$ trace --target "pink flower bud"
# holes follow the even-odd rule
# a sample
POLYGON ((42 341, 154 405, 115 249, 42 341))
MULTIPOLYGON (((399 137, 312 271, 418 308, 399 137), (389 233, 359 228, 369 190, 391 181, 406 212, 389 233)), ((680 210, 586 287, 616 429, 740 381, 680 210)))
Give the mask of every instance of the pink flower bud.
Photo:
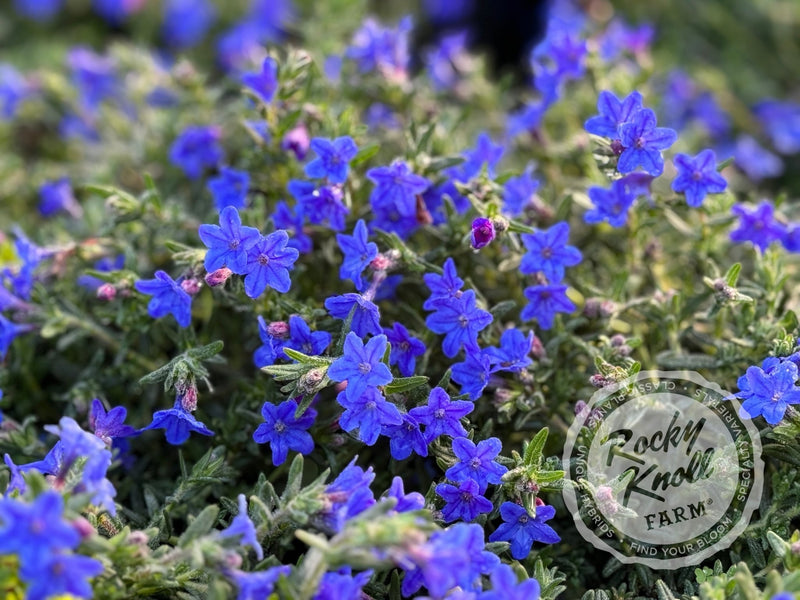
POLYGON ((230 276, 232 275, 232 271, 226 267, 221 268, 209 273, 205 276, 205 280, 207 284, 211 287, 215 287, 225 283, 230 276))
POLYGON ((473 220, 472 224, 471 241, 472 247, 476 249, 481 249, 490 243, 495 237, 495 230, 494 225, 490 219, 484 217, 480 217, 473 220))
POLYGON ((115 299, 117 291, 115 286, 110 283, 104 283, 98 287, 96 294, 98 299, 106 301, 111 301, 115 299))
POLYGON ((180 286, 186 293, 190 295, 194 295, 198 293, 201 287, 201 283, 196 279, 192 278, 188 278, 181 281, 180 286))

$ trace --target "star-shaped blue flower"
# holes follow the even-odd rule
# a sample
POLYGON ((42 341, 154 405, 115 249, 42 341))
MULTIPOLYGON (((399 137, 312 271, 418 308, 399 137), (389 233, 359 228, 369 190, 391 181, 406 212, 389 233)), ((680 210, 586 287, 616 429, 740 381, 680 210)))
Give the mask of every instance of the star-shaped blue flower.
POLYGON ((401 215, 405 217, 416 217, 417 205, 416 195, 422 194, 430 186, 430 182, 424 177, 414 174, 405 161, 395 161, 389 166, 378 167, 368 170, 365 175, 377 185, 370 195, 370 203, 376 211, 386 211, 393 208, 401 215))
POLYGON ((477 352, 466 352, 465 361, 453 364, 452 369, 452 380, 461 385, 460 394, 467 394, 473 402, 478 399, 489 381, 491 373, 491 363, 490 356, 484 351, 477 352))
POLYGON ((519 582, 516 575, 511 567, 506 564, 500 564, 491 574, 492 590, 483 592, 480 596, 481 600, 537 600, 540 596, 541 587, 538 581, 532 577, 519 582))
POLYGON ((468 522, 473 521, 479 514, 491 512, 493 505, 488 499, 482 496, 477 482, 468 478, 457 486, 445 483, 435 486, 436 493, 444 499, 446 503, 442 510, 442 516, 446 522, 461 520, 468 522))
POLYGON ((330 343, 331 339, 330 333, 323 331, 311 331, 307 323, 299 315, 292 315, 289 320, 290 336, 289 342, 284 345, 310 356, 317 356, 323 353, 330 343))
POLYGON ((597 108, 599 114, 587 120, 584 127, 587 132, 599 136, 614 139, 619 139, 619 126, 630 121, 642 108, 642 95, 637 91, 631 92, 624 100, 620 100, 617 96, 608 91, 601 91, 598 97, 597 108))
POLYGON ((794 385, 798 378, 798 368, 796 364, 790 361, 784 361, 768 371, 755 366, 748 367, 745 375, 747 396, 742 403, 740 412, 742 417, 751 418, 761 415, 771 425, 776 425, 782 420, 789 405, 800 403, 800 388, 794 385))
POLYGON ((443 265, 443 274, 428 273, 423 276, 423 281, 432 293, 422 306, 426 310, 436 310, 437 302, 441 300, 447 301, 460 295, 460 289, 464 284, 463 280, 459 278, 456 272, 455 264, 452 258, 448 258, 443 265))
POLYGON ((427 405, 413 408, 408 413, 426 428, 424 433, 427 443, 431 442, 442 435, 448 435, 454 438, 467 436, 467 432, 459 420, 473 411, 474 407, 472 402, 460 400, 452 401, 446 391, 440 387, 434 387, 430 393, 427 405))
POLYGON ((103 440, 107 445, 111 445, 113 438, 122 438, 136 435, 138 432, 134 427, 124 424, 127 414, 126 408, 121 406, 114 407, 110 411, 106 412, 102 402, 98 399, 93 399, 89 417, 89 424, 96 436, 103 440))
POLYGON ((492 367, 491 372, 506 371, 519 371, 531 365, 532 361, 529 355, 535 338, 532 330, 526 337, 519 329, 511 328, 503 332, 500 342, 500 347, 490 347, 484 351, 489 358, 492 367))
POLYGON ((383 429, 382 434, 390 439, 390 454, 396 460, 403 460, 409 457, 413 452, 425 458, 428 454, 427 442, 424 435, 421 430, 420 425, 416 418, 406 412, 402 417, 402 423, 398 425, 386 426, 383 429))
POLYGON ((161 318, 171 313, 181 327, 188 327, 191 321, 191 303, 192 299, 186 291, 164 271, 159 270, 154 273, 155 278, 150 280, 140 280, 135 283, 135 287, 139 292, 153 296, 148 305, 148 312, 152 318, 161 318))
POLYGON ((651 109, 642 109, 633 116, 630 121, 619 126, 620 139, 624 149, 618 160, 617 167, 620 173, 631 173, 639 167, 654 177, 662 174, 664 166, 663 159, 661 152, 671 146, 677 139, 677 134, 673 129, 656 127, 656 115, 651 109))
POLYGON ((373 242, 368 242, 368 232, 364 220, 360 219, 354 228, 352 236, 343 234, 335 234, 338 244, 344 255, 344 259, 339 271, 340 279, 351 279, 359 291, 365 287, 361 274, 378 254, 377 245, 373 242))
POLYGON ((198 433, 202 435, 213 436, 214 432, 207 428, 203 423, 198 421, 194 416, 183 408, 181 402, 181 398, 177 397, 173 408, 166 410, 157 411, 153 416, 152 422, 142 430, 160 429, 165 429, 166 440, 173 445, 181 445, 187 440, 192 432, 198 433))
POLYGON ((257 532, 254 524, 248 515, 247 506, 247 502, 244 494, 239 494, 237 499, 239 512, 228 527, 220 532, 221 537, 239 537, 241 545, 245 546, 249 545, 255 550, 258 560, 263 560, 263 549, 257 538, 257 532))
POLYGON ((228 167, 221 167, 219 176, 209 180, 207 186, 213 197, 217 210, 221 211, 226 207, 230 206, 236 209, 241 209, 245 207, 246 199, 250 181, 250 175, 245 171, 241 171, 228 167))
POLYGON ((702 151, 694 157, 684 154, 677 154, 673 160, 678 173, 671 185, 672 190, 678 193, 684 193, 687 203, 691 207, 699 207, 708 193, 721 193, 727 188, 727 182, 717 171, 716 155, 713 150, 707 149, 702 151))
POLYGON ((536 318, 541 328, 547 330, 552 328, 555 316, 558 312, 572 313, 576 308, 566 295, 567 285, 539 285, 526 288, 523 293, 530 302, 520 313, 520 318, 526 321, 536 318))
POLYGON ((532 177, 532 168, 528 167, 521 175, 512 178, 505 182, 503 200, 503 211, 510 216, 519 216, 533 201, 534 196, 539 187, 540 182, 532 177))
POLYGON ((569 224, 563 221, 546 230, 540 230, 532 234, 522 234, 521 238, 528 251, 522 258, 519 269, 523 274, 532 274, 541 271, 550 283, 559 283, 564 277, 565 267, 570 267, 578 264, 583 259, 579 249, 566 244, 569 236, 569 224))
POLYGON ((334 318, 346 320, 355 306, 351 325, 352 332, 361 337, 371 334, 375 335, 381 333, 380 314, 377 306, 360 294, 349 293, 338 296, 329 297, 325 301, 324 306, 334 318))
POLYGON ((337 402, 346 409, 339 419, 339 424, 344 431, 350 432, 356 429, 359 430, 358 438, 368 446, 374 445, 380 435, 383 426, 401 425, 402 421, 401 414, 395 405, 385 399, 378 389, 374 387, 368 387, 358 395, 348 399, 347 391, 350 386, 348 381, 348 387, 337 395, 337 402))
POLYGON ((480 493, 484 493, 489 484, 500 484, 502 475, 509 469, 494 460, 502 449, 502 444, 498 438, 490 438, 480 441, 477 445, 467 438, 461 437, 453 439, 452 448, 458 462, 446 471, 445 476, 452 481, 459 482, 471 479, 477 482, 480 493))
POLYGON ((785 236, 786 229, 784 225, 774 219, 774 206, 768 201, 764 200, 751 211, 742 204, 738 203, 731 208, 731 212, 740 218, 738 228, 730 233, 730 239, 735 242, 750 242, 763 253, 773 242, 781 240, 785 236))
POLYGON ((246 276, 244 281, 246 294, 254 299, 261 295, 267 287, 273 287, 277 292, 286 293, 290 288, 292 283, 288 272, 294 268, 294 264, 299 256, 299 250, 288 246, 288 234, 282 230, 278 230, 267 235, 258 237, 256 243, 247 250, 246 276))
POLYGON ((500 508, 500 513, 504 523, 494 532, 489 537, 489 542, 506 541, 511 543, 511 554, 514 559, 521 560, 527 557, 535 541, 551 544, 559 542, 560 538, 556 532, 544 522, 555 516, 555 509, 551 506, 542 505, 536 507, 536 517, 531 517, 523 507, 512 502, 504 502, 500 508))
POLYGON ((270 103, 278 87, 278 65, 276 60, 271 57, 266 57, 263 62, 261 71, 257 73, 246 73, 242 75, 242 82, 266 103, 270 103))
POLYGON ((342 356, 333 362, 328 369, 327 376, 334 381, 347 381, 346 396, 350 401, 356 401, 369 388, 385 385, 391 382, 393 378, 388 366, 382 362, 388 344, 386 335, 378 335, 372 338, 365 344, 355 332, 350 331, 345 339, 342 356))
POLYGON ((418 492, 409 492, 407 495, 404 491, 404 483, 402 477, 395 476, 387 493, 387 497, 398 499, 394 509, 398 512, 404 512, 422 509, 425 504, 425 498, 418 492))
POLYGON ((622 227, 627 221, 628 213, 636 198, 630 187, 626 183, 624 179, 613 181, 610 190, 595 186, 589 188, 588 194, 595 207, 584 214, 584 222, 591 224, 607 221, 612 227, 622 227))
POLYGON ((345 226, 345 219, 349 211, 342 201, 343 194, 340 186, 318 186, 313 183, 300 180, 291 180, 287 186, 288 191, 297 199, 302 214, 313 224, 321 224, 327 219, 330 226, 334 231, 341 231, 345 226))
POLYGON ((190 126, 185 129, 174 142, 170 148, 169 159, 175 165, 183 169, 189 179, 198 179, 202 174, 204 169, 216 166, 223 159, 223 151, 219 144, 221 133, 218 127, 190 126))
POLYGON ((402 376, 407 377, 413 375, 415 368, 416 357, 424 354, 426 349, 422 341, 415 337, 411 336, 407 329, 401 323, 394 323, 392 329, 384 328, 383 331, 391 345, 390 356, 390 365, 396 365, 402 376))
POLYGON ((242 226, 238 210, 232 206, 226 206, 219 214, 219 225, 207 224, 200 225, 198 232, 201 240, 209 249, 205 256, 204 265, 206 271, 211 272, 226 266, 234 273, 241 275, 247 272, 247 266, 248 250, 254 246, 259 240, 260 234, 257 228, 242 226))
POLYGON ((447 357, 453 358, 462 346, 468 351, 476 351, 478 347, 477 340, 478 333, 492 322, 493 318, 489 312, 477 308, 474 290, 468 290, 459 297, 446 300, 442 300, 436 303, 436 311, 427 317, 426 324, 430 330, 436 333, 446 335, 443 344, 443 351, 447 357))
POLYGON ((313 138, 310 144, 310 148, 315 151, 318 157, 306 165, 305 170, 306 176, 319 179, 326 178, 333 184, 341 184, 346 181, 349 170, 349 162, 358 154, 358 149, 353 139, 348 136, 343 136, 332 141, 324 138, 313 138))
POLYGON ((290 449, 305 455, 311 453, 314 448, 314 441, 311 435, 307 431, 313 424, 317 414, 313 408, 309 408, 298 418, 294 417, 298 404, 293 400, 289 399, 277 405, 265 401, 261 412, 264 422, 258 426, 253 435, 254 442, 261 444, 268 443, 272 451, 272 462, 276 467, 286 461, 290 449))
POLYGON ((4 359, 7 352, 12 342, 16 337, 29 330, 31 326, 27 325, 17 324, 12 322, 0 314, 0 361, 4 359))

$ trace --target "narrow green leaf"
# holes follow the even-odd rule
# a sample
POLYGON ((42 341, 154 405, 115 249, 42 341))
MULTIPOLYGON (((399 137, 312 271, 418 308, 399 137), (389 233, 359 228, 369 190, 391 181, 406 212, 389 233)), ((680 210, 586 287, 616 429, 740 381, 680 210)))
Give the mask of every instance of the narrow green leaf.
POLYGON ((216 523, 219 511, 218 505, 209 505, 192 521, 179 539, 178 546, 185 547, 195 540, 209 533, 216 523))
POLYGON ((352 160, 350 164, 353 167, 357 166, 367 161, 378 153, 380 149, 380 145, 376 144, 372 144, 361 149, 352 160))
POLYGON ((302 481, 304 462, 303 454, 298 453, 292 461, 287 478, 287 483, 281 498, 282 502, 287 502, 295 497, 299 495, 302 485, 302 481))
POLYGON ((739 277, 742 267, 741 263, 735 263, 730 267, 726 273, 724 278, 728 286, 735 287, 739 277))
POLYGON ((523 456, 524 464, 527 466, 535 466, 539 464, 541 460, 543 451, 549 434, 549 429, 545 426, 535 435, 526 448, 523 456))
POLYGON ((397 393, 403 393, 424 385, 428 382, 428 376, 412 376, 410 377, 404 377, 396 378, 390 383, 384 387, 384 391, 385 395, 397 393))
POLYGON ((285 348, 282 349, 288 357, 297 361, 302 364, 308 364, 316 366, 325 366, 329 365, 334 361, 332 359, 316 356, 309 356, 290 348, 285 348))

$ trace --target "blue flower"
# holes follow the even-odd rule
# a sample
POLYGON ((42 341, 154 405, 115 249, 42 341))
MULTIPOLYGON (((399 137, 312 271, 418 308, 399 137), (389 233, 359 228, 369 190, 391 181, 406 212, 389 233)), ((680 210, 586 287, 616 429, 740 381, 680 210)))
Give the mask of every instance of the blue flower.
POLYGON ((61 9, 64 0, 37 0, 33 2, 30 0, 14 0, 14 8, 18 13, 37 21, 45 21, 49 20, 57 14, 61 9))
POLYGON ((537 506, 535 516, 531 517, 523 507, 512 502, 504 502, 500 508, 500 513, 504 523, 497 528, 489 537, 489 542, 506 541, 511 543, 511 554, 514 559, 521 560, 527 557, 535 541, 551 544, 559 542, 560 538, 556 532, 544 522, 555 516, 555 509, 551 506, 537 506))
POLYGON ((577 265, 582 259, 582 255, 577 248, 567 245, 567 241, 569 234, 569 224, 563 220, 546 230, 540 230, 535 233, 520 235, 528 251, 522 258, 519 269, 523 274, 531 274, 541 271, 550 283, 558 283, 563 279, 565 268, 577 265))
POLYGON ((73 554, 53 553, 43 562, 27 573, 21 573, 28 582, 25 597, 29 600, 42 600, 56 596, 65 597, 68 593, 71 597, 90 598, 94 597, 94 591, 88 580, 104 572, 103 564, 96 559, 85 556, 73 554))
POLYGON ((134 427, 124 424, 127 414, 126 408, 121 406, 115 407, 106 412, 102 402, 97 398, 93 399, 89 416, 89 424, 96 436, 103 440, 107 445, 111 445, 113 438, 122 438, 137 435, 138 431, 134 427))
POLYGON ((523 213, 528 206, 533 203, 534 196, 539 187, 540 182, 532 177, 532 167, 528 167, 523 174, 516 177, 511 178, 505 183, 503 197, 503 211, 511 216, 517 216, 523 213))
POLYGON ((766 178, 776 177, 783 173, 784 167, 783 161, 776 155, 763 148, 753 137, 744 135, 737 139, 734 155, 735 163, 751 180, 757 182, 766 178))
POLYGON ((754 112, 771 141, 776 150, 784 154, 794 154, 800 151, 800 104, 791 102, 783 102, 772 100, 766 100, 758 103, 754 108, 754 112))
POLYGON ((213 196, 216 208, 220 211, 229 206, 238 209, 244 208, 246 201, 250 179, 249 174, 244 171, 240 171, 227 167, 220 168, 220 175, 209 180, 207 186, 213 196))
POLYGON ((248 572, 237 571, 233 572, 232 577, 238 588, 237 600, 262 600, 269 597, 272 593, 276 582, 282 577, 288 577, 291 572, 291 567, 286 565, 281 565, 272 567, 264 571, 248 572))
POLYGON ((290 340, 284 345, 310 356, 317 356, 322 354, 329 345, 331 340, 331 334, 325 331, 316 331, 312 332, 304 320, 299 315, 292 315, 289 320, 290 340))
POLYGON ((536 318, 541 328, 545 330, 551 329, 553 325, 555 314, 560 312, 569 313, 573 312, 576 308, 566 295, 567 285, 538 285, 526 288, 523 293, 530 302, 520 313, 520 318, 525 321, 536 318))
POLYGON ((509 138, 513 138, 521 134, 526 133, 534 134, 540 129, 542 120, 548 107, 544 101, 540 100, 535 102, 530 102, 518 110, 509 114, 506 123, 506 133, 509 138))
POLYGON ((259 334, 262 344, 254 353, 254 362, 258 368, 274 364, 275 360, 279 358, 284 359, 286 357, 282 350, 289 342, 289 325, 284 322, 278 322, 272 323, 268 326, 262 316, 258 316, 259 334))
POLYGON ((168 0, 165 5, 162 27, 162 36, 167 44, 175 48, 187 48, 195 45, 200 42, 216 18, 216 11, 213 4, 207 0, 168 0))
POLYGON ((26 78, 10 65, 4 64, 0 64, 0 119, 5 120, 13 119, 20 104, 33 94, 33 88, 26 78))
POLYGON ((95 12, 105 19, 109 24, 117 26, 121 25, 126 19, 145 3, 140 0, 93 0, 92 3, 95 12))
POLYGON ((491 372, 491 361, 489 355, 484 351, 466 352, 465 361, 453 364, 452 369, 452 380, 461 385, 460 393, 468 395, 473 401, 478 399, 481 395, 489 380, 491 372))
POLYGON ((599 115, 587 120, 584 127, 587 132, 599 136, 614 139, 619 139, 619 126, 632 120, 633 116, 642 109, 642 95, 637 91, 631 92, 624 100, 620 100, 617 96, 608 91, 601 91, 598 97, 597 108, 599 115))
POLYGON ((341 570, 347 572, 328 572, 323 575, 318 590, 311 600, 359 600, 364 597, 362 594, 362 589, 369 581, 373 572, 372 570, 365 571, 355 576, 350 575, 350 567, 341 570))
POLYGON ((326 487, 325 494, 330 504, 320 515, 324 524, 328 526, 332 532, 340 532, 346 521, 366 510, 375 504, 374 495, 369 486, 376 476, 371 466, 365 471, 355 464, 356 456, 333 482, 326 487))
POLYGON ((424 58, 428 75, 435 90, 440 91, 452 88, 459 81, 459 73, 456 67, 466 54, 467 31, 460 31, 442 37, 433 49, 426 52, 424 58))
POLYGON ((251 298, 256 298, 261 295, 268 286, 281 293, 285 293, 291 288, 291 280, 288 272, 294 268, 294 264, 299 256, 299 250, 288 246, 288 234, 282 230, 278 230, 267 235, 258 237, 256 243, 247 249, 246 277, 244 281, 246 294, 251 298))
POLYGON ((538 581, 532 577, 519 582, 512 568, 506 564, 500 564, 491 574, 492 590, 485 592, 480 596, 481 600, 538 600, 540 596, 540 585, 538 581))
POLYGON ((324 306, 334 318, 346 320, 350 314, 351 310, 355 307, 351 324, 351 329, 357 336, 362 337, 369 334, 376 335, 381 333, 380 314, 377 306, 360 294, 348 293, 338 296, 329 297, 325 301, 324 306))
POLYGON ((401 324, 396 322, 391 329, 384 328, 383 331, 391 345, 390 356, 389 361, 390 365, 397 365, 399 371, 402 376, 407 377, 413 375, 415 369, 416 357, 424 354, 426 349, 422 341, 415 337, 411 336, 407 329, 401 324))
POLYGON ((413 452, 425 458, 428 454, 427 442, 424 435, 421 430, 420 424, 414 416, 407 413, 401 415, 402 419, 402 424, 391 426, 384 426, 382 434, 390 439, 390 454, 396 460, 403 460, 409 457, 413 452))
POLYGON ((501 337, 499 348, 491 347, 484 351, 489 358, 492 367, 491 372, 506 371, 519 371, 531 365, 532 361, 529 356, 534 342, 534 333, 530 332, 526 337, 519 329, 511 328, 504 331, 501 337))
POLYGON ((364 394, 368 388, 385 385, 392 381, 392 376, 388 366, 382 362, 387 346, 387 337, 383 335, 377 335, 369 340, 366 345, 355 332, 350 331, 345 339, 342 356, 333 362, 328 369, 327 376, 334 381, 347 381, 346 396, 349 400, 354 401, 364 394))
POLYGON ((484 217, 477 217, 472 221, 470 238, 471 246, 475 249, 480 249, 486 246, 494 240, 496 236, 494 224, 491 219, 484 217))
POLYGON ((211 272, 224 267, 229 268, 232 272, 240 275, 247 272, 248 250, 259 241, 260 234, 257 228, 242 226, 238 210, 232 206, 227 206, 221 210, 219 217, 219 226, 211 224, 200 225, 198 232, 200 238, 209 249, 205 256, 204 265, 206 271, 211 272))
POLYGON ((249 545, 254 549, 258 560, 263 560, 263 549, 258 540, 255 526, 248 514, 247 507, 247 503, 244 494, 240 494, 237 499, 239 512, 234 518, 228 527, 220 532, 221 537, 239 537, 241 545, 245 546, 249 545))
POLYGON ((641 166, 644 171, 654 176, 662 175, 664 165, 661 151, 670 147, 677 139, 677 134, 673 129, 656 127, 656 115, 651 109, 643 109, 638 112, 627 122, 619 126, 620 139, 624 149, 618 160, 617 167, 620 173, 629 173, 641 166))
POLYGON ((435 312, 427 317, 426 324, 431 331, 440 334, 446 334, 443 343, 443 351, 447 357, 453 358, 462 346, 468 351, 474 351, 478 349, 477 339, 478 333, 491 323, 493 319, 490 313, 481 309, 477 308, 474 290, 467 290, 460 297, 437 301, 435 312))
MULTIPOLYGON (((741 406, 740 415, 744 418, 752 418, 761 414, 770 425, 776 425, 782 420, 789 405, 800 403, 800 388, 795 386, 798 376, 798 368, 795 363, 787 360, 776 365, 771 369, 767 370, 754 366, 748 368, 744 377, 746 384, 743 390, 745 393, 739 395, 745 398, 741 406)), ((739 388, 744 386, 740 377, 739 388)))
POLYGON ((481 494, 478 483, 470 478, 461 482, 459 486, 443 483, 436 486, 436 493, 444 499, 446 503, 441 512, 445 522, 451 522, 459 519, 468 522, 473 521, 479 514, 491 512, 493 504, 481 494))
POLYGON ((365 19, 360 29, 355 32, 351 45, 347 48, 346 56, 356 61, 361 72, 378 70, 388 78, 401 78, 406 76, 409 60, 409 34, 412 28, 411 17, 407 16, 400 21, 395 29, 383 27, 373 18, 365 19))
POLYGON ((424 433, 426 441, 430 443, 442 435, 448 435, 454 438, 463 437, 468 434, 459 420, 473 411, 474 407, 473 403, 468 401, 452 401, 446 391, 439 387, 434 387, 430 393, 427 405, 413 408, 409 412, 420 424, 427 426, 424 433))
POLYGON ((452 481, 459 482, 469 479, 473 480, 477 483, 480 493, 484 493, 489 484, 500 484, 502 475, 509 469, 494 460, 502 449, 502 445, 499 439, 494 437, 480 441, 477 445, 466 437, 453 438, 452 450, 458 461, 446 471, 445 476, 452 481))
POLYGON ((75 199, 69 178, 61 178, 61 179, 46 183, 41 186, 39 190, 40 197, 39 210, 43 216, 51 216, 60 211, 64 211, 75 217, 79 217, 82 213, 82 209, 75 199))
POLYGON ((448 258, 443 265, 443 274, 439 275, 435 273, 428 273, 423 276, 423 280, 431 292, 431 294, 422 307, 427 310, 432 310, 436 309, 437 303, 442 300, 448 301, 461 295, 460 289, 464 284, 463 280, 459 278, 456 272, 455 264, 452 258, 448 258))
POLYGON ((293 211, 285 201, 280 201, 276 203, 272 218, 273 222, 276 228, 285 230, 292 233, 288 245, 297 249, 302 255, 311 252, 313 248, 313 243, 310 237, 306 235, 303 229, 305 220, 301 205, 296 205, 293 211))
POLYGON ((403 479, 399 476, 395 476, 387 493, 387 497, 396 499, 397 503, 394 508, 398 512, 404 512, 422 509, 425 505, 425 498, 418 492, 411 492, 406 494, 404 490, 404 484, 403 479))
POLYGON ((269 443, 272 451, 272 462, 276 467, 286 461, 289 450, 293 450, 305 455, 311 453, 314 448, 314 440, 307 430, 312 426, 317 414, 315 410, 309 407, 299 418, 294 417, 298 406, 294 400, 289 399, 276 406, 268 401, 263 404, 261 413, 265 422, 259 425, 253 434, 253 440, 260 444, 269 443))
POLYGON ((308 218, 311 223, 320 224, 327 219, 332 230, 339 231, 345 228, 345 218, 349 212, 347 208, 342 202, 342 191, 340 186, 322 186, 318 188, 314 183, 298 180, 291 180, 287 186, 288 191, 297 199, 303 215, 308 218))
POLYGON ((26 580, 31 580, 42 575, 35 571, 57 551, 75 549, 81 540, 78 531, 63 519, 64 502, 60 493, 47 489, 30 503, 8 497, 0 498, 0 555, 16 554, 19 560, 21 573, 26 580))
POLYGON ((10 456, 6 453, 3 458, 5 464, 9 470, 9 480, 5 495, 7 498, 14 490, 19 491, 20 494, 24 494, 27 488, 24 478, 22 474, 21 468, 14 463, 10 456))
POLYGON ((456 179, 459 181, 465 182, 479 174, 485 164, 488 176, 494 178, 496 171, 496 167, 500 160, 503 154, 505 149, 502 144, 495 145, 489 136, 485 131, 478 135, 475 147, 465 151, 461 154, 467 161, 455 167, 456 179))
POLYGON ((18 336, 30 330, 30 326, 26 325, 16 324, 12 322, 0 314, 0 362, 4 359, 9 348, 13 340, 18 336))
POLYGON ((584 222, 591 224, 606 221, 613 227, 621 227, 627 222, 628 212, 636 199, 636 197, 624 178, 613 181, 610 190, 594 186, 588 189, 588 194, 595 207, 584 214, 584 222))
POLYGON ((358 149, 353 139, 348 136, 343 136, 332 141, 324 138, 313 138, 309 147, 319 156, 305 166, 305 176, 318 179, 327 178, 331 184, 341 184, 346 181, 349 170, 349 162, 356 156, 358 149))
POLYGON ((205 169, 215 167, 223 158, 223 151, 219 144, 221 133, 219 128, 211 126, 190 126, 185 129, 172 144, 169 154, 169 158, 172 164, 181 168, 190 179, 196 179, 200 177, 205 169))
POLYGON ((95 53, 86 48, 80 47, 72 49, 69 53, 67 60, 72 73, 72 79, 78 91, 81 103, 85 106, 88 112, 93 113, 103 100, 116 95, 119 89, 113 59, 95 53))
POLYGON ((352 279, 357 289, 362 290, 364 286, 361 274, 378 254, 377 245, 373 242, 368 242, 368 234, 365 222, 360 218, 353 231, 353 235, 337 234, 336 237, 338 244, 344 255, 344 259, 339 271, 340 279, 352 279))
POLYGON ((395 405, 385 399, 379 390, 373 387, 369 387, 355 397, 348 398, 347 392, 351 386, 348 382, 348 387, 337 395, 337 402, 347 410, 339 417, 339 425, 345 431, 350 432, 356 429, 360 430, 358 438, 368 446, 374 445, 381 433, 382 426, 401 425, 403 420, 401 414, 395 405))
POLYGON ((155 271, 155 278, 150 280, 140 280, 135 283, 135 287, 139 292, 153 296, 148 305, 148 312, 152 318, 161 318, 171 313, 181 327, 188 327, 191 321, 191 296, 164 271, 155 271))
POLYGON ((691 207, 699 207, 708 193, 721 193, 727 188, 727 181, 717 172, 716 157, 713 150, 707 149, 702 151, 694 157, 684 154, 677 154, 673 160, 678 173, 671 185, 671 189, 678 193, 684 193, 687 203, 691 207))
POLYGON ((278 86, 278 65, 276 60, 271 57, 266 57, 263 62, 261 72, 257 73, 247 73, 242 76, 242 82, 266 103, 271 102, 278 86))
POLYGON ((161 429, 165 429, 165 435, 168 442, 173 445, 181 445, 187 440, 192 432, 198 433, 202 435, 213 436, 214 432, 208 429, 203 423, 198 421, 194 416, 182 407, 181 399, 179 396, 175 401, 173 408, 165 410, 157 411, 153 416, 152 422, 142 430, 161 429))
POLYGON ((365 175, 377 185, 370 195, 370 202, 375 212, 384 212, 394 209, 403 217, 416 217, 417 207, 417 196, 423 193, 431 184, 426 178, 413 173, 405 161, 398 160, 387 166, 369 169, 365 175))
POLYGON ((730 239, 735 242, 750 242, 763 253, 773 242, 781 240, 785 234, 785 226, 774 219, 774 206, 765 199, 750 212, 743 204, 737 203, 731 208, 731 212, 740 218, 738 228, 730 233, 730 239))

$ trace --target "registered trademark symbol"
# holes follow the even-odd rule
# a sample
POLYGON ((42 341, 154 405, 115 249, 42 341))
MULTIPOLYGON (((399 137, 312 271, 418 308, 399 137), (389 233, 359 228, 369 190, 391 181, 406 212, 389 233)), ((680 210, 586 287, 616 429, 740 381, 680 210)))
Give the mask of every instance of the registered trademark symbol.
POLYGON ((713 504, 713 500, 712 498, 708 498, 706 501, 706 504, 709 505, 713 504))

